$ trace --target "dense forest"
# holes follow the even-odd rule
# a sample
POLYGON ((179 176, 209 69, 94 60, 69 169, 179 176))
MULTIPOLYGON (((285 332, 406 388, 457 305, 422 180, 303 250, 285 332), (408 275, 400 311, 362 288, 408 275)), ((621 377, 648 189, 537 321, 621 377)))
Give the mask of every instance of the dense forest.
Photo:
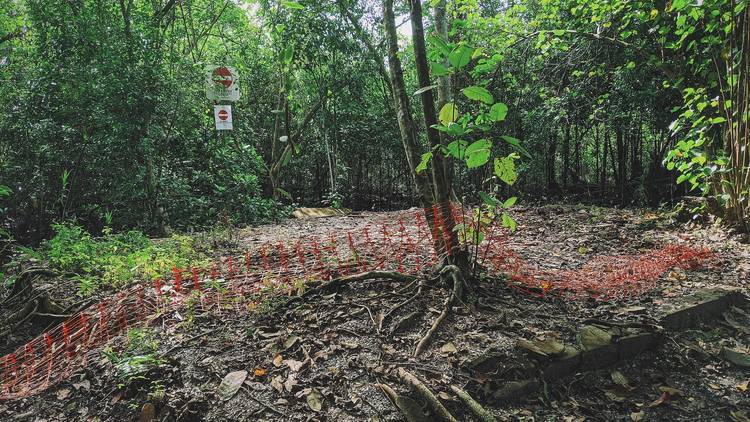
POLYGON ((0 420, 284 420, 461 421, 534 420, 715 420, 750 421, 747 369, 750 365, 750 248, 750 6, 743 0, 0 0, 0 356, 0 420))
MULTIPOLYGON (((4 231, 22 239, 46 238, 50 222, 73 219, 96 231, 104 226, 137 228, 153 233, 213 225, 222 216, 240 224, 266 221, 284 213, 287 205, 333 205, 359 209, 395 209, 414 204, 387 67, 387 45, 381 3, 366 1, 297 2, 167 1, 74 1, 54 2, 5 0, 0 11, 0 71, 2 79, 0 129, 4 231), (205 66, 224 63, 238 69, 242 97, 235 105, 235 131, 220 134, 213 129, 211 102, 205 98, 205 66)), ((443 85, 441 94, 469 119, 477 117, 483 103, 465 92, 473 86, 508 108, 502 120, 472 132, 447 134, 468 143, 484 138, 492 142, 493 154, 507 156, 518 142, 526 152, 517 161, 518 182, 503 193, 544 200, 561 196, 624 205, 660 205, 688 192, 711 195, 737 220, 745 217, 748 173, 744 146, 747 140, 747 10, 743 1, 671 2, 592 1, 476 2, 426 3, 424 36, 432 81, 443 85), (435 25, 442 9, 442 29, 435 25)), ((407 4, 395 3, 394 10, 406 91, 425 146, 423 111, 413 94, 419 90, 407 4)), ((474 201, 490 171, 453 165, 456 197, 474 201)))

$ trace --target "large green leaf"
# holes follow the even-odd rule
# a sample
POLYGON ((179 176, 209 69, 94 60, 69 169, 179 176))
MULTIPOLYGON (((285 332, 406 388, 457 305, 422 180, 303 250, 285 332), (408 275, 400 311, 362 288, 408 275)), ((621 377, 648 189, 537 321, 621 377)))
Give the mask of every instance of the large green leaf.
POLYGON ((429 66, 430 66, 431 71, 434 76, 445 76, 450 74, 452 70, 441 63, 437 62, 430 62, 429 66))
POLYGON ((465 150, 465 156, 467 167, 471 169, 479 167, 485 164, 489 161, 492 145, 492 141, 485 139, 481 139, 470 144, 465 150))
POLYGON ((294 47, 293 45, 289 45, 284 51, 283 59, 285 64, 291 64, 294 54, 294 47))
POLYGON ((502 225, 512 231, 515 231, 517 227, 517 222, 506 213, 502 213, 502 225))
POLYGON ((472 55, 474 50, 472 48, 465 46, 459 46, 450 53, 448 57, 449 61, 454 68, 460 69, 466 66, 471 60, 472 55))
POLYGON ((441 109, 439 115, 439 119, 443 126, 448 126, 452 123, 456 122, 458 118, 458 110, 453 102, 449 102, 444 105, 441 109))
POLYGON ((478 86, 471 86, 462 90, 463 94, 470 99, 488 104, 494 104, 494 99, 492 95, 489 91, 482 87, 478 86))
POLYGON ((671 6, 671 10, 674 11, 679 11, 685 8, 690 4, 691 4, 692 0, 672 0, 671 6))
POLYGON ((282 0, 282 2, 281 2, 283 6, 289 9, 299 10, 304 9, 304 6, 298 2, 282 0))
POLYGON ((282 162, 281 167, 285 167, 288 164, 292 157, 292 154, 293 152, 291 148, 285 150, 283 155, 282 158, 282 162))
POLYGON ((493 105, 490 110, 490 120, 497 122, 504 120, 508 112, 508 107, 505 103, 498 102, 493 105))
POLYGON ((530 153, 521 145, 519 140, 516 138, 510 136, 504 135, 500 137, 507 143, 513 146, 517 151, 521 152, 524 156, 528 158, 532 158, 530 153))
POLYGON ((451 48, 447 42, 440 37, 435 35, 427 36, 427 39, 431 46, 433 46, 436 50, 440 52, 442 56, 447 57, 451 52, 451 48))
POLYGON ((517 174, 515 168, 515 157, 513 153, 510 156, 504 157, 495 158, 494 163, 494 171, 495 175, 508 185, 512 185, 516 182, 517 178, 517 174))
POLYGON ((459 159, 464 159, 466 150, 468 146, 468 142, 464 140, 455 140, 448 144, 446 148, 447 155, 454 158, 459 159))
POLYGON ((479 192, 479 195, 483 202, 487 205, 494 207, 502 206, 502 203, 497 199, 489 194, 488 194, 484 192, 479 192))

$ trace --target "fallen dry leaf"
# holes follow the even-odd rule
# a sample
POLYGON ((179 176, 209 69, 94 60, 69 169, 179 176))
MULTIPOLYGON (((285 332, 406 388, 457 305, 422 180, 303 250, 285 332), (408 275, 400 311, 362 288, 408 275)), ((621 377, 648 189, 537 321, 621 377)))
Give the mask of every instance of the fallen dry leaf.
POLYGON ((634 388, 629 383, 628 379, 619 371, 614 370, 611 374, 611 378, 614 383, 619 386, 627 390, 633 390, 634 388))
POLYGON ((297 372, 304 366, 304 362, 290 359, 288 360, 284 360, 283 363, 287 365, 292 371, 297 372))
POLYGON ((645 412, 641 411, 637 412, 632 412, 630 415, 631 420, 635 422, 641 421, 643 420, 645 416, 645 412))
POLYGON ((267 370, 264 368, 260 367, 256 367, 254 370, 254 376, 257 377, 262 377, 266 375, 267 374, 267 370))
POLYGON ((237 371, 228 373, 224 378, 220 384, 217 391, 218 395, 221 400, 227 400, 232 398, 237 392, 247 377, 249 372, 242 370, 244 371, 237 371))
POLYGON ((655 407, 660 405, 667 401, 670 397, 668 393, 664 392, 663 392, 660 397, 651 403, 650 402, 649 407, 655 407))
POLYGON ((272 379, 270 383, 272 387, 278 391, 279 393, 283 393, 284 389, 283 382, 283 378, 279 377, 281 376, 277 376, 272 379))
POLYGON ((742 410, 731 410, 730 412, 730 416, 733 422, 750 422, 750 416, 748 416, 747 412, 742 410))
POLYGON ((684 396, 684 394, 681 390, 667 386, 662 386, 658 388, 661 391, 668 394, 673 397, 677 397, 684 396))
POLYGON ((441 391, 438 395, 439 398, 446 401, 454 401, 454 397, 446 392, 445 391, 441 391))
POLYGON ((82 388, 85 390, 89 390, 90 388, 90 381, 88 380, 83 380, 83 381, 76 383, 74 383, 72 384, 75 389, 78 390, 82 388))
POLYGON ((737 385, 737 387, 740 391, 745 392, 747 391, 750 383, 750 380, 747 380, 737 385))
POLYGON ((293 335, 287 338, 283 343, 284 349, 288 349, 295 345, 299 340, 299 336, 293 335))
POLYGON ((456 347, 452 342, 448 342, 441 347, 441 352, 445 354, 454 354, 458 352, 457 348, 456 347))
POLYGON ((298 384, 296 379, 296 375, 294 374, 290 374, 287 379, 284 383, 284 387, 288 392, 292 392, 294 387, 298 384))
POLYGON ((313 388, 306 398, 307 403, 311 410, 317 412, 321 411, 324 399, 321 393, 315 388, 313 388))
POLYGON ((741 367, 750 368, 750 354, 742 350, 728 348, 724 347, 721 352, 723 358, 736 365, 741 367))
POLYGON ((281 354, 277 354, 272 361, 275 367, 279 367, 281 366, 283 361, 283 356, 282 358, 281 354))
POLYGON ((145 403, 142 408, 139 417, 139 422, 150 422, 154 420, 156 416, 156 410, 154 404, 150 403, 145 403))
POLYGON ((360 347, 358 343, 354 341, 342 341, 341 340, 340 345, 347 349, 356 349, 360 347))

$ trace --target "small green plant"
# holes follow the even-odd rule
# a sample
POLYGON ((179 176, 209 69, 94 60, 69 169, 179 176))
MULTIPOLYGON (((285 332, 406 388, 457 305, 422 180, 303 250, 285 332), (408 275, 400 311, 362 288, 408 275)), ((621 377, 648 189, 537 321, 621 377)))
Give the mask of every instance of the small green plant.
POLYGON ((334 191, 330 191, 325 194, 323 203, 330 205, 329 206, 334 209, 341 209, 343 206, 343 196, 338 192, 334 191))
POLYGON ((161 362, 156 353, 158 348, 158 342, 155 338, 153 331, 146 329, 130 329, 127 334, 127 344, 124 351, 117 353, 110 347, 103 350, 102 355, 115 367, 117 379, 119 380, 118 387, 122 388, 138 380, 146 380, 145 374, 152 368, 159 365, 161 362))

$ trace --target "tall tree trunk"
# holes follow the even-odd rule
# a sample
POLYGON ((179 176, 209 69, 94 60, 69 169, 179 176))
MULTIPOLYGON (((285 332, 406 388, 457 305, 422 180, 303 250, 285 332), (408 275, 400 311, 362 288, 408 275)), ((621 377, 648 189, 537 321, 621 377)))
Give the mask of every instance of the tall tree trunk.
POLYGON ((600 141, 599 124, 595 122, 594 133, 594 146, 595 168, 594 176, 591 184, 596 184, 598 180, 600 173, 600 168, 601 164, 600 159, 600 141))
POLYGON ((603 129, 604 130, 603 143, 604 141, 603 152, 601 162, 602 162, 600 180, 600 189, 604 195, 606 189, 607 175, 607 163, 609 159, 610 143, 610 133, 606 124, 606 122, 603 129))
POLYGON ((280 84, 275 117, 274 124, 274 128, 271 141, 270 159, 268 168, 271 187, 271 195, 274 200, 279 200, 279 170, 273 165, 280 160, 279 159, 280 140, 282 129, 282 115, 281 110, 285 110, 285 94, 283 76, 282 72, 282 80, 280 84))
MULTIPOLYGON (((438 122, 433 93, 430 89, 423 89, 431 85, 426 51, 421 0, 410 0, 410 13, 412 28, 412 37, 417 77, 419 88, 424 90, 421 94, 421 100, 428 141, 433 154, 432 162, 433 186, 442 217, 443 231, 439 236, 445 244, 445 250, 450 259, 452 254, 451 248, 459 247, 458 236, 454 229, 455 223, 450 205, 451 188, 446 159, 442 151, 443 144, 440 133, 436 128, 438 122)), ((456 259, 460 261, 462 257, 457 255, 456 259)))
POLYGON ((570 150, 571 130, 571 126, 570 122, 566 122, 563 143, 563 148, 562 179, 561 177, 562 185, 562 189, 567 190, 569 178, 570 170, 570 150))
POLYGON ((548 193, 551 195, 558 195, 560 188, 557 182, 556 175, 556 165, 557 141, 556 130, 550 137, 546 160, 547 186, 548 193))
POLYGON ((625 188, 627 177, 626 175, 627 171, 627 153, 623 131, 621 127, 617 125, 616 130, 617 174, 617 178, 620 201, 621 205, 625 203, 625 188))
POLYGON ((398 52, 398 40, 393 9, 393 0, 383 0, 383 14, 386 39, 388 46, 388 62, 390 73, 390 80, 401 137, 415 190, 423 207, 429 209, 435 202, 431 181, 426 173, 417 173, 416 168, 421 160, 421 153, 417 128, 411 114, 409 96, 406 91, 402 67, 398 52))
MULTIPOLYGON (((441 0, 433 7, 433 13, 435 25, 435 31, 440 38, 447 42, 449 38, 449 29, 448 20, 446 16, 446 0, 441 0)), ((452 101, 451 88, 451 75, 445 75, 437 78, 437 109, 440 110, 447 103, 452 101)), ((444 160, 445 165, 444 172, 446 176, 446 183, 453 189, 453 174, 454 168, 452 160, 444 160)), ((449 62, 446 58, 443 64, 447 67, 451 66, 449 62)), ((445 144, 445 139, 440 140, 445 144)), ((451 194, 455 197, 452 190, 451 194)), ((441 133, 441 137, 445 136, 441 133)))

